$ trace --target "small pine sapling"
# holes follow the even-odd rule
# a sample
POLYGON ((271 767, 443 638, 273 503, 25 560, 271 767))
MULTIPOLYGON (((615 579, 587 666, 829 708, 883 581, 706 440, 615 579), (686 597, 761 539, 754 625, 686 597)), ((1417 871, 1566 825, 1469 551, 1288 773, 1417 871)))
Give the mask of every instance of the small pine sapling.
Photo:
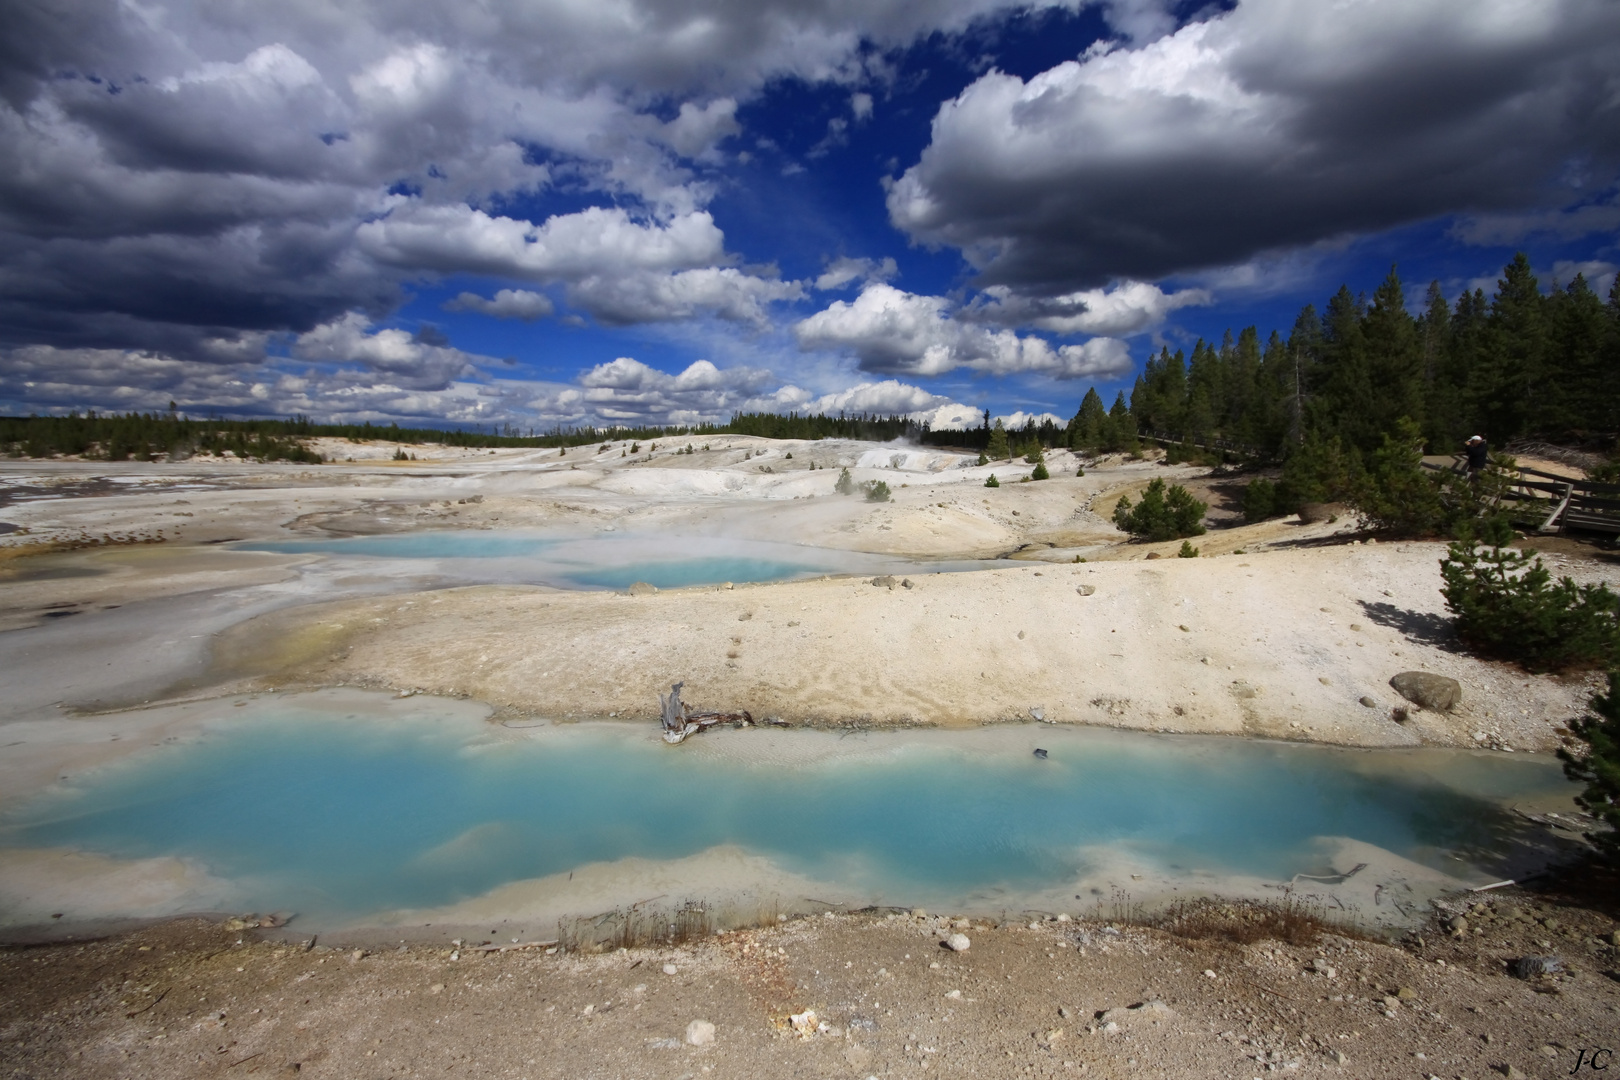
POLYGON ((1529 670, 1540 672, 1612 662, 1620 642, 1620 598, 1602 584, 1578 585, 1567 576, 1555 582, 1539 557, 1507 546, 1514 536, 1511 525, 1500 517, 1483 522, 1483 540, 1470 530, 1448 547, 1447 557, 1441 561, 1442 592, 1460 638, 1472 648, 1487 655, 1516 661, 1529 670))
POLYGON ((995 475, 991 474, 985 482, 984 486, 988 488, 998 488, 1001 486, 995 475))
POLYGON ((1192 546, 1188 540, 1183 540, 1180 548, 1177 554, 1177 558, 1195 558, 1199 556, 1199 549, 1192 546))
POLYGON ((844 467, 841 471, 835 483, 835 490, 838 494, 845 495, 853 494, 856 486, 848 468, 844 467))

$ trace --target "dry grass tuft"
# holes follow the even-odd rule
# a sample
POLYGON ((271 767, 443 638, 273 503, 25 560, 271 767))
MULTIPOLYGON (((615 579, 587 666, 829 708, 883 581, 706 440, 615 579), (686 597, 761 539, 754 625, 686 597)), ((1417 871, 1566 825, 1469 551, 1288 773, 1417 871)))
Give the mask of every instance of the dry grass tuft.
POLYGON ((1325 934, 1360 937, 1364 935, 1352 924, 1332 916, 1325 903, 1290 895, 1278 902, 1226 901, 1214 898, 1201 898, 1177 902, 1151 924, 1184 939, 1250 944, 1266 940, 1273 940, 1295 946, 1313 945, 1325 934))

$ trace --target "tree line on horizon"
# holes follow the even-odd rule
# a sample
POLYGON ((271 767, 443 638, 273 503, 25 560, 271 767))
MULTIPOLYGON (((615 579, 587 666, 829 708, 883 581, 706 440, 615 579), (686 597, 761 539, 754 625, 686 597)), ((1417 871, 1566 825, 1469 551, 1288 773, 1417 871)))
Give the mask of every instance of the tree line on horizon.
POLYGON ((1122 393, 1107 413, 1093 387, 1067 429, 1075 449, 1118 449, 1135 433, 1164 434, 1196 444, 1223 440, 1250 448, 1261 458, 1286 461, 1299 455, 1344 457, 1365 463, 1409 422, 1429 453, 1455 452, 1470 435, 1480 434, 1496 449, 1529 437, 1612 452, 1620 425, 1620 279, 1604 302, 1581 275, 1544 293, 1522 252, 1507 264, 1492 296, 1477 288, 1448 303, 1438 282, 1430 283, 1421 312, 1407 310, 1404 285, 1394 268, 1369 298, 1342 286, 1321 311, 1307 304, 1286 338, 1274 330, 1263 343, 1255 326, 1225 336, 1218 346, 1200 339, 1188 354, 1163 347, 1138 376, 1127 403, 1122 393))
MULTIPOLYGON (((1189 353, 1164 347, 1149 359, 1130 392, 1119 391, 1110 407, 1092 386, 1066 426, 1045 418, 1008 431, 1016 445, 1063 446, 1082 452, 1135 451, 1143 436, 1205 446, 1226 446, 1243 456, 1282 462, 1299 494, 1321 495, 1367 466, 1389 438, 1407 438, 1413 429, 1428 453, 1453 452, 1470 434, 1483 434, 1495 448, 1529 437, 1614 452, 1620 425, 1620 278, 1604 300, 1579 276, 1544 293, 1522 252, 1507 264, 1492 296, 1477 288, 1447 302, 1438 281, 1429 286, 1422 312, 1408 311, 1403 284, 1394 268, 1369 298, 1342 286, 1320 311, 1307 304, 1286 337, 1274 329, 1263 343, 1256 326, 1225 336, 1218 346, 1200 339, 1189 353)), ((319 437, 481 447, 570 447, 617 439, 647 440, 734 434, 780 439, 910 440, 923 444, 986 450, 993 433, 988 410, 979 428, 936 430, 904 415, 734 413, 726 423, 676 426, 517 428, 511 424, 440 429, 370 423, 318 424, 303 416, 279 419, 190 419, 171 402, 169 412, 0 417, 0 452, 33 458, 69 453, 118 460, 223 453, 269 460, 319 460, 300 440, 319 437)))

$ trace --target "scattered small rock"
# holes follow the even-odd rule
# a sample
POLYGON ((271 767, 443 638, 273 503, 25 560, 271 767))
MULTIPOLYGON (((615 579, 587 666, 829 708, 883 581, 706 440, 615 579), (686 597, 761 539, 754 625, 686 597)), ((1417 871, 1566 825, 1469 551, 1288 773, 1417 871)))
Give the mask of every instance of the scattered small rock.
POLYGON ((892 590, 897 584, 896 579, 891 575, 882 575, 869 580, 871 585, 877 587, 884 587, 892 590))
POLYGON ((685 1041, 691 1046, 701 1046, 713 1044, 716 1037, 716 1029, 714 1024, 706 1020, 696 1019, 689 1023, 685 1032, 685 1041))
POLYGON ((949 936, 943 944, 952 951, 960 953, 968 951, 971 945, 971 940, 964 934, 956 933, 949 936))
POLYGON ((1376 708, 1378 704, 1376 700, 1369 696, 1362 696, 1359 700, 1359 702, 1362 706, 1370 708, 1376 708))
POLYGON ((914 588, 914 584, 912 580, 908 578, 903 578, 900 583, 901 587, 908 589, 914 588))
POLYGON ((1344 1065, 1348 1063, 1348 1056, 1342 1051, 1337 1049, 1329 1050, 1328 1057, 1337 1064, 1344 1065))
POLYGON ((753 613, 750 611, 739 614, 737 621, 750 621, 753 617, 753 613))
POLYGON ((1035 720, 1044 722, 1046 718, 1043 707, 1029 707, 1030 714, 1035 720))
POLYGON ((1469 928, 1468 920, 1463 915, 1456 915, 1447 922, 1447 927, 1454 936, 1460 937, 1466 934, 1469 928))
POLYGON ((1083 584, 1076 587, 1077 593, 1082 596, 1090 596, 1095 594, 1096 590, 1093 585, 1083 584))
POLYGON ((678 970, 674 964, 665 964, 662 968, 663 973, 669 976, 677 975, 678 970))
POLYGON ((1508 964, 1510 974, 1521 979, 1531 979, 1564 971, 1564 965, 1558 957, 1550 955, 1533 955, 1514 959, 1508 964))
POLYGON ((631 584, 627 590, 627 594, 634 597, 653 594, 659 591, 657 587, 649 583, 642 581, 638 581, 631 584))
POLYGON ((951 1000, 961 1000, 963 995, 959 989, 953 989, 944 995, 945 998, 951 1000))
POLYGON ((1044 760, 1048 758, 1048 751, 1043 748, 1035 748, 1033 754, 1036 758, 1044 760))
POLYGON ((1154 551, 1149 553, 1144 557, 1148 560, 1156 560, 1163 557, 1160 552, 1154 551))

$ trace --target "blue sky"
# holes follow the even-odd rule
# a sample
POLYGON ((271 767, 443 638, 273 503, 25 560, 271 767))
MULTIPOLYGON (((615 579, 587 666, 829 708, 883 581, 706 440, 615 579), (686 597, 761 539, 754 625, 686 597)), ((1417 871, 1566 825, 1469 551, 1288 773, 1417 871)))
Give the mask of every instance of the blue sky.
POLYGON ((1322 304, 1341 283, 1369 294, 1396 264, 1415 306, 1434 279, 1449 295, 1492 282, 1515 250, 1526 250, 1546 283, 1581 272, 1606 292, 1620 260, 1620 9, 1602 0, 1358 0, 1329 6, 1258 0, 1203 6, 1161 0, 1012 4, 989 0, 591 0, 494 0, 476 7, 406 0, 382 10, 347 2, 245 7, 79 0, 23 13, 0 60, 0 407, 10 412, 183 407, 189 412, 522 427, 715 421, 736 410, 905 412, 944 427, 996 416, 1072 415, 1087 387, 1127 390, 1149 353, 1252 326, 1286 333, 1304 303, 1322 304))

